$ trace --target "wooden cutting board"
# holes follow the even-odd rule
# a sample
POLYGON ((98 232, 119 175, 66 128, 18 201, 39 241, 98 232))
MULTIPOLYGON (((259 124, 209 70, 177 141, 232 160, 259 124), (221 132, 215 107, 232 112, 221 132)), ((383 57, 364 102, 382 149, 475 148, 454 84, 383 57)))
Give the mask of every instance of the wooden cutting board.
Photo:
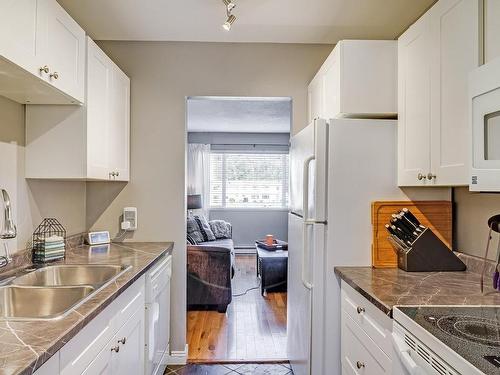
POLYGON ((372 226, 373 230, 372 251, 372 266, 376 268, 397 268, 397 259, 394 251, 391 245, 387 239, 388 233, 384 226, 390 221, 391 215, 398 212, 403 208, 408 208, 417 218, 422 224, 428 227, 451 249, 452 239, 452 205, 450 201, 377 201, 372 203, 372 226))

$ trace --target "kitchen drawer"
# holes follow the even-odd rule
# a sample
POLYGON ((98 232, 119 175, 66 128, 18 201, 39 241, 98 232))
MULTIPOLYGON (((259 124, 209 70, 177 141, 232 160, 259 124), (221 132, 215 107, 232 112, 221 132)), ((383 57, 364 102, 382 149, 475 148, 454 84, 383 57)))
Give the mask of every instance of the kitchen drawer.
POLYGON ((60 375, 68 375, 81 374, 85 369, 94 359, 102 349, 111 339, 116 331, 113 326, 113 316, 116 310, 113 303, 105 309, 86 326, 63 347, 60 349, 60 375))
POLYGON ((144 312, 145 306, 145 276, 142 276, 119 297, 121 302, 114 318, 114 326, 118 329, 122 327, 129 319, 135 312, 140 307, 144 312))
POLYGON ((346 312, 359 326, 382 350, 385 354, 390 356, 392 352, 391 331, 392 333, 392 320, 369 301, 342 280, 342 285, 341 300, 342 310, 346 312))
POLYGON ((392 371, 392 363, 390 359, 364 331, 354 321, 347 312, 342 311, 342 329, 341 338, 342 342, 341 349, 341 360, 343 371, 343 375, 389 375, 392 371))

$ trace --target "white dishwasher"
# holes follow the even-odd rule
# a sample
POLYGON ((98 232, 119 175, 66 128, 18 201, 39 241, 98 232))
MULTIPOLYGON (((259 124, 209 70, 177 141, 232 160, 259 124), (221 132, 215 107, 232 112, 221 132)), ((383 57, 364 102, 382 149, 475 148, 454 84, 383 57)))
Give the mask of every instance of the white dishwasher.
POLYGON ((171 254, 162 260, 146 274, 146 287, 145 296, 146 300, 145 311, 146 316, 145 323, 145 329, 146 333, 145 342, 145 375, 152 375, 163 374, 166 367, 166 361, 168 356, 170 337, 170 282, 172 269, 171 264, 171 254))

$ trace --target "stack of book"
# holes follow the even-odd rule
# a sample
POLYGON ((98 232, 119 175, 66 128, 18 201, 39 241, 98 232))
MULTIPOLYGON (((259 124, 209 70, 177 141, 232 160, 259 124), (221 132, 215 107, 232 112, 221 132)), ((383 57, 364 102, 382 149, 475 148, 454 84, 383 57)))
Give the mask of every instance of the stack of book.
POLYGON ((55 260, 64 258, 65 254, 65 244, 64 237, 53 235, 46 238, 41 239, 35 244, 34 251, 34 261, 39 262, 47 262, 55 260))

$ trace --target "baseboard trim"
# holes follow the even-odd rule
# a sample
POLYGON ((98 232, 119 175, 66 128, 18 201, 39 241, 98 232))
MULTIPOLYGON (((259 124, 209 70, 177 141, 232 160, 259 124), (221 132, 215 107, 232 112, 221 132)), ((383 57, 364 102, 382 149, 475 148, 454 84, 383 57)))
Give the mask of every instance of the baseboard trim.
POLYGON ((167 364, 170 365, 183 365, 187 364, 188 354, 188 344, 186 344, 185 347, 186 348, 182 351, 171 351, 169 355, 168 354, 167 364))

